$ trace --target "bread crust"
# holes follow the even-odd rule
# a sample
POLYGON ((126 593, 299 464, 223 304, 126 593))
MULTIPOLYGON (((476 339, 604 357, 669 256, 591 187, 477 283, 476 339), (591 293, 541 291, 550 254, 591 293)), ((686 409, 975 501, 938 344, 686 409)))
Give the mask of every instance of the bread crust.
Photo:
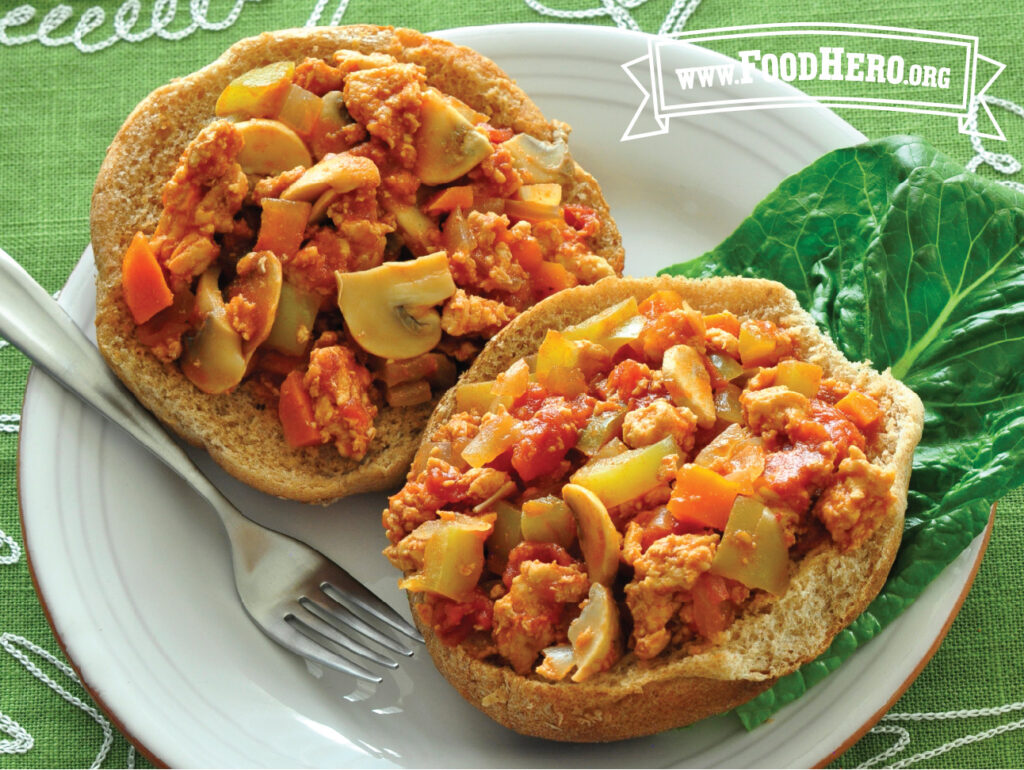
MULTIPOLYGON (((893 471, 896 502, 889 518, 862 546, 846 554, 831 546, 815 548, 801 562, 786 593, 765 614, 741 616, 716 644, 699 654, 672 653, 644 662, 629 653, 610 670, 581 683, 548 681, 536 675, 518 676, 511 668, 472 658, 459 647, 448 647, 420 622, 428 647, 440 671, 469 702, 503 725, 521 733, 555 740, 583 742, 610 741, 656 733, 721 713, 752 698, 775 681, 825 651, 834 636, 858 616, 882 588, 901 541, 912 457, 923 427, 923 408, 917 396, 888 372, 878 373, 867 364, 848 362, 828 337, 822 334, 791 291, 777 282, 740 278, 687 279, 666 277, 654 279, 605 279, 592 286, 573 288, 547 299, 519 317, 489 343, 459 383, 491 380, 517 359, 536 351, 548 330, 570 326, 632 295, 639 300, 660 289, 674 289, 693 307, 705 313, 729 310, 743 317, 771 320, 784 325, 794 336, 803 359, 821 365, 827 376, 837 376, 877 398, 884 414, 885 423, 868 449, 869 460, 893 471)), ((441 401, 424 434, 427 438, 453 413, 454 388, 441 401)), ((414 617, 422 594, 408 594, 414 617)))
MULTIPOLYGON (((339 49, 390 54, 401 61, 424 66, 429 84, 457 97, 488 117, 494 127, 507 127, 547 140, 568 127, 546 119, 533 103, 497 65, 472 50, 404 29, 358 25, 343 27, 283 30, 239 41, 209 66, 157 89, 135 108, 111 143, 94 187, 90 218, 91 237, 98 274, 96 330, 100 350, 115 373, 147 408, 186 441, 205 448, 220 465, 242 481, 270 494, 311 503, 326 503, 350 494, 384 489, 402 480, 434 403, 398 408, 382 406, 375 423, 378 432, 362 462, 341 457, 333 445, 290 450, 278 420, 245 383, 230 394, 206 395, 193 386, 175 365, 163 365, 139 343, 121 289, 121 259, 135 231, 153 232, 162 209, 161 191, 189 140, 212 118, 218 95, 231 80, 248 70, 277 60, 328 57, 339 49)), ((565 192, 566 200, 595 208, 606 225, 594 249, 621 273, 623 262, 621 239, 596 181, 577 165, 574 183, 565 192)))

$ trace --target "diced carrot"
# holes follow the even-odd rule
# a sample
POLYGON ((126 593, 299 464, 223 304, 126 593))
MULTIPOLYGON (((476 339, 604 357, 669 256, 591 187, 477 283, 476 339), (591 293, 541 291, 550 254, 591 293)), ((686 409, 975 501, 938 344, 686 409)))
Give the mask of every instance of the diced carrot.
POLYGON ((297 252, 301 245, 311 210, 311 204, 304 201, 293 201, 274 198, 264 198, 262 202, 262 213, 258 238, 254 251, 269 250, 280 256, 292 256, 297 252))
POLYGON ((173 294, 168 286, 161 267, 143 232, 137 232, 125 253, 122 264, 122 283, 125 301, 136 324, 143 324, 159 312, 173 304, 173 294))
POLYGON ((293 448, 297 448, 321 444, 321 438, 315 422, 311 400, 302 383, 302 372, 294 369, 285 379, 281 386, 278 412, 287 442, 293 448))
POLYGON ((704 316, 705 328, 715 328, 720 329, 738 337, 740 333, 740 323, 738 318, 732 313, 728 311, 718 313, 710 314, 704 316))
POLYGON ((842 412, 861 430, 868 430, 875 426, 881 418, 882 414, 881 409, 876 401, 871 397, 857 391, 851 391, 836 403, 836 408, 842 412))
POLYGON ((433 215, 453 211, 459 208, 467 210, 473 206, 473 189, 471 185, 449 187, 441 191, 427 202, 423 209, 426 214, 433 215))
POLYGON ((684 464, 677 472, 676 480, 667 507, 676 519, 684 523, 691 523, 724 531, 733 505, 739 492, 738 484, 705 467, 692 464, 684 464))
POLYGON ((539 297, 545 297, 567 288, 577 285, 578 281, 575 276, 560 264, 549 262, 542 262, 532 273, 532 281, 535 292, 539 297))

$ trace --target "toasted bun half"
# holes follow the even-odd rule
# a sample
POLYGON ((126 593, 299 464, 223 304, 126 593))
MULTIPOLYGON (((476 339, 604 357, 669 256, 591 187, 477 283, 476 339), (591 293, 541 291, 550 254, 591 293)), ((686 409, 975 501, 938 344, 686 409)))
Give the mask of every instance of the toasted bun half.
MULTIPOLYGON (((193 386, 175 365, 163 365, 137 341, 134 324, 122 296, 121 260, 135 232, 152 233, 162 210, 161 193, 186 145, 213 116, 216 99, 227 84, 246 71, 272 62, 316 57, 329 58, 340 49, 383 54, 424 67, 429 85, 460 99, 488 117, 490 124, 548 140, 568 127, 546 119, 520 88, 490 60, 468 49, 409 30, 364 26, 284 30, 242 40, 205 68, 157 89, 137 106, 114 138, 99 172, 92 199, 90 226, 97 271, 97 336, 100 349, 112 369, 145 406, 186 441, 206 448, 217 462, 239 479, 270 494, 307 502, 325 503, 350 494, 382 489, 402 480, 434 403, 398 408, 382 406, 375 422, 376 435, 363 461, 342 458, 332 444, 295 450, 289 448, 275 415, 246 383, 226 395, 206 395, 193 386)), ((621 273, 623 261, 622 243, 596 181, 576 165, 575 180, 564 188, 563 200, 595 208, 604 226, 593 249, 621 273)))
MULTIPOLYGON (((658 289, 674 289, 694 308, 708 314, 728 310, 742 317, 769 320, 787 327, 797 340, 801 359, 823 366, 826 376, 835 376, 876 397, 884 413, 884 424, 868 448, 869 460, 894 472, 895 505, 884 523, 862 546, 844 554, 830 544, 810 552, 800 563, 787 591, 765 613, 741 616, 715 645, 700 654, 666 653, 649 661, 640 661, 630 652, 609 670, 581 682, 550 682, 537 675, 519 676, 511 668, 472 658, 460 648, 443 645, 427 626, 422 628, 429 650, 441 672, 469 702, 500 723, 520 733, 561 741, 610 741, 651 734, 718 714, 746 701, 824 651, 836 634, 858 616, 881 589, 901 541, 912 455, 923 428, 923 407, 915 394, 888 373, 879 373, 864 364, 847 361, 829 338, 821 333, 790 290, 775 282, 740 278, 718 278, 699 281, 668 277, 653 279, 608 279, 554 295, 522 315, 491 340, 459 384, 492 379, 519 358, 536 352, 548 329, 563 329, 633 295, 640 301, 658 289)), ((442 399, 424 434, 429 437, 452 414, 455 398, 454 388, 442 399)), ((409 593, 414 617, 422 594, 409 593)))

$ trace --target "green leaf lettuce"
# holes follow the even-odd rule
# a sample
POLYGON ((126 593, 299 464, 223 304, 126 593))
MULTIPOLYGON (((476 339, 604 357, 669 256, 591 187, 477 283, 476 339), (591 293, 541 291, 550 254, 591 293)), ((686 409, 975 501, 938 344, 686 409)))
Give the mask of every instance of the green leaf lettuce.
POLYGON ((898 616, 985 527, 992 502, 1018 486, 1024 476, 1024 386, 1024 198, 1004 186, 978 178, 915 137, 892 137, 829 153, 785 181, 717 248, 694 260, 669 267, 663 273, 693 277, 737 275, 775 279, 788 286, 850 360, 870 360, 877 369, 889 368, 920 396, 925 407, 925 428, 914 459, 903 543, 885 587, 860 618, 839 634, 824 654, 736 711, 748 730, 797 698, 898 616))

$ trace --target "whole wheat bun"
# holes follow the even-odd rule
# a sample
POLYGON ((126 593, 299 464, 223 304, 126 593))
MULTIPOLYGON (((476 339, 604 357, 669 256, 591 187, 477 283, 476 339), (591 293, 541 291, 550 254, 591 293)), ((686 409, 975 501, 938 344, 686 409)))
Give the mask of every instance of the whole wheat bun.
MULTIPOLYGON (((887 372, 880 374, 865 364, 848 362, 829 338, 821 333, 790 290, 777 282, 740 278, 693 280, 669 277, 654 279, 605 279, 594 285, 566 290, 540 303, 516 319, 489 342, 459 383, 492 379, 520 357, 536 352, 548 329, 562 329, 630 296, 641 300, 659 288, 676 290, 692 307, 706 313, 729 310, 743 317, 770 320, 784 325, 794 334, 802 358, 822 366, 826 376, 836 376, 877 398, 885 416, 876 440, 867 449, 873 463, 896 472, 893 489, 897 501, 887 521, 860 547, 844 555, 831 545, 813 551, 803 559, 786 592, 766 614, 742 616, 710 650, 687 656, 677 651, 643 663, 628 652, 612 669, 583 682, 550 682, 537 675, 519 676, 511 668, 473 659, 458 647, 446 647, 423 623, 419 624, 438 669, 469 702, 500 723, 520 733, 556 740, 584 742, 610 741, 651 734, 697 721, 745 702, 826 649, 833 637, 863 611, 882 587, 901 541, 912 455, 923 428, 923 408, 917 396, 887 372)), ((426 438, 451 415, 455 401, 453 388, 441 401, 426 430, 426 438)), ((414 618, 420 619, 415 607, 422 594, 409 593, 414 618)))
MULTIPOLYGON (((214 396, 202 393, 183 376, 176 365, 163 365, 136 340, 134 323, 121 295, 121 260, 135 231, 153 232, 162 209, 161 192, 186 145, 213 116, 217 96, 231 80, 250 69, 276 61, 330 56, 339 49, 384 53, 425 68, 429 84, 460 99, 487 116, 494 127, 506 127, 547 140, 568 127, 546 119, 524 92, 494 63, 471 50, 409 30, 362 26, 284 30, 242 40, 205 68, 157 89, 138 105, 120 129, 109 148, 95 184, 90 215, 91 238, 98 273, 96 331, 100 349, 111 368, 145 406, 186 441, 206 448, 214 459, 231 474, 266 493, 306 502, 325 503, 350 494, 384 489, 400 481, 408 467, 434 403, 402 408, 381 407, 375 423, 378 432, 362 462, 341 457, 333 445, 295 450, 289 448, 277 418, 245 384, 229 394, 214 396)), ((574 181, 564 191, 564 200, 595 208, 604 224, 594 250, 621 273, 623 262, 621 240, 596 181, 577 165, 574 181)))

